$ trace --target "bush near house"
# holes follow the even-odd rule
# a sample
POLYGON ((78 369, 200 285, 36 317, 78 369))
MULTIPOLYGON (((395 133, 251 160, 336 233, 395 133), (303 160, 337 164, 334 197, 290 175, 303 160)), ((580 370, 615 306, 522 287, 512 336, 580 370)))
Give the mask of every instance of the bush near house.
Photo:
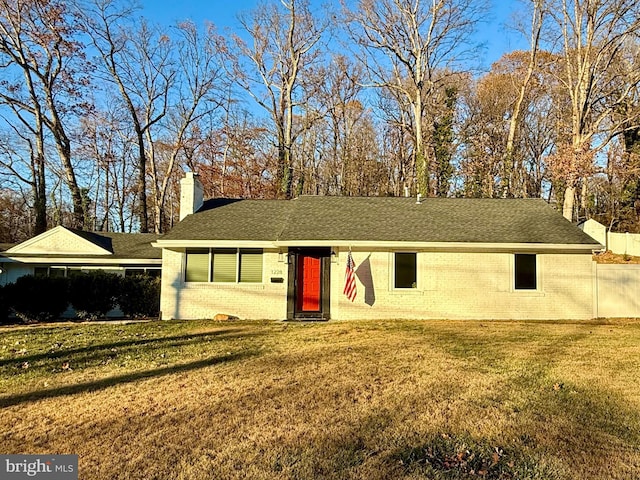
POLYGON ((126 277, 120 279, 120 290, 116 300, 118 305, 126 317, 153 317, 158 316, 160 307, 160 278, 141 275, 136 276, 126 277))
POLYGON ((79 317, 93 319, 105 317, 108 312, 114 309, 118 305, 116 300, 123 288, 121 276, 99 270, 89 272, 75 273, 68 278, 68 296, 69 302, 79 317))
POLYGON ((29 275, 18 278, 16 283, 5 286, 5 293, 10 306, 18 317, 24 321, 46 321, 59 318, 68 307, 67 282, 66 278, 36 277, 29 275))
POLYGON ((96 270, 91 272, 77 273, 68 278, 35 277, 30 275, 19 278, 15 283, 0 288, 0 323, 6 321, 9 311, 13 311, 17 317, 26 322, 40 322, 58 319, 69 306, 73 307, 78 318, 87 319, 105 318, 108 312, 119 307, 126 317, 154 317, 159 315, 160 291, 160 279, 142 275, 130 277, 125 277, 96 270))
POLYGON ((6 296, 6 291, 4 286, 0 286, 0 324, 6 323, 8 318, 8 311, 9 309, 8 300, 6 296))

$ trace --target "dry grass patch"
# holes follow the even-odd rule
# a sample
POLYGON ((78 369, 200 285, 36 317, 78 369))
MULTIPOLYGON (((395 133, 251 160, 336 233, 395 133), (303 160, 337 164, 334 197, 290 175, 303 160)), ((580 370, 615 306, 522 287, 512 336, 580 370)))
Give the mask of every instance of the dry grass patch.
POLYGON ((105 479, 306 478, 561 479, 639 478, 640 470, 640 323, 633 321, 571 323, 567 322, 368 321, 297 324, 274 322, 207 322, 201 321, 118 325, 72 325, 0 331, 0 441, 6 453, 79 453, 81 478, 105 479))
POLYGON ((604 264, 640 264, 640 256, 634 256, 626 254, 615 254, 610 251, 606 251, 601 253, 595 254, 594 253, 593 258, 597 263, 604 264))

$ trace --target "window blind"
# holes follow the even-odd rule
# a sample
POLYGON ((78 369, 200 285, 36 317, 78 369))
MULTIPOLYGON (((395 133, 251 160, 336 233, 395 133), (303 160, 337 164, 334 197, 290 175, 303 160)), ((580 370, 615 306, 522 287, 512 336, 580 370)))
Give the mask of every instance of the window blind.
POLYGON ((240 249, 240 275, 239 282, 256 283, 262 283, 262 251, 254 249, 240 249))
POLYGON ((209 252, 205 249, 200 249, 198 250, 187 250, 186 255, 186 263, 185 282, 209 282, 209 252))
POLYGON ((213 282, 236 282, 237 250, 235 249, 213 249, 213 282))

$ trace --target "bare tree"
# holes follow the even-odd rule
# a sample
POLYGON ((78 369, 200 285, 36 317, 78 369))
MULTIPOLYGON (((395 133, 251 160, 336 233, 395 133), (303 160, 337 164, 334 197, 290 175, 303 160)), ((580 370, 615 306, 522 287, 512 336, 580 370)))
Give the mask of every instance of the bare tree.
POLYGON ((79 141, 80 154, 92 160, 90 172, 86 174, 87 180, 95 199, 94 205, 97 230, 127 232, 131 231, 133 225, 137 185, 135 140, 128 126, 127 118, 120 107, 121 102, 106 95, 104 109, 100 110, 96 109, 89 115, 82 119, 80 126, 79 141))
POLYGON ((173 101, 163 125, 158 124, 146 130, 147 142, 150 153, 150 170, 154 203, 154 230, 159 233, 164 230, 166 197, 171 184, 178 185, 174 174, 176 165, 188 152, 184 151, 189 148, 189 137, 193 135, 193 130, 200 131, 199 122, 212 114, 220 104, 219 93, 224 87, 220 66, 216 62, 217 57, 212 32, 213 26, 209 25, 208 30, 203 36, 193 22, 181 22, 177 28, 178 40, 174 42, 173 49, 179 53, 176 63, 175 80, 167 94, 173 101), (164 161, 160 163, 156 149, 156 142, 160 139, 154 133, 157 127, 162 127, 164 135, 163 147, 164 161))
POLYGON ((563 215, 569 219, 574 219, 576 194, 579 186, 592 167, 595 156, 606 147, 620 130, 619 126, 611 125, 612 115, 640 82, 640 63, 625 61, 626 51, 631 48, 640 33, 640 4, 634 0, 551 0, 549 11, 553 29, 561 43, 561 53, 563 57, 563 69, 560 79, 564 92, 568 99, 570 116, 567 127, 567 142, 552 159, 559 165, 556 169, 563 176, 565 184, 563 204, 563 215), (618 74, 612 66, 626 64, 624 75, 626 85, 622 88, 611 79, 618 74))
POLYGON ((521 81, 518 87, 518 92, 511 113, 509 121, 509 127, 503 163, 502 182, 503 196, 510 196, 511 197, 516 195, 514 174, 517 174, 515 154, 516 132, 522 127, 523 107, 530 83, 537 68, 537 60, 541 34, 546 10, 545 0, 529 0, 532 8, 530 29, 529 34, 530 40, 528 61, 525 74, 521 77, 521 81))
POLYGON ((430 194, 430 178, 429 163, 435 149, 427 150, 425 143, 433 140, 433 122, 425 122, 425 115, 438 107, 436 100, 440 82, 447 82, 447 76, 441 72, 457 72, 462 61, 470 59, 469 54, 472 49, 469 43, 470 36, 488 5, 481 0, 360 0, 356 9, 347 12, 351 34, 359 49, 359 58, 367 66, 373 85, 393 90, 398 98, 404 99, 411 107, 416 187, 419 192, 430 194))
POLYGON ((278 3, 262 3, 254 10, 240 17, 241 26, 248 36, 250 43, 237 35, 232 36, 232 41, 229 45, 223 37, 218 37, 220 48, 230 69, 230 74, 241 88, 245 91, 270 115, 275 131, 277 154, 277 169, 275 178, 281 196, 288 198, 292 196, 294 170, 292 147, 301 130, 309 126, 305 123, 299 123, 296 130, 295 113, 304 103, 304 72, 313 64, 318 54, 317 46, 326 27, 326 21, 313 17, 308 0, 282 0, 278 3))
MULTIPOLYGON (((364 106, 361 98, 364 90, 362 86, 363 70, 361 65, 354 64, 344 55, 335 55, 327 66, 318 70, 314 77, 319 87, 315 100, 319 105, 317 109, 322 109, 326 119, 318 127, 325 131, 320 148, 324 151, 323 184, 321 191, 326 194, 353 195, 359 190, 353 188, 353 176, 359 168, 358 165, 362 159, 358 155, 359 135, 363 133, 364 126, 368 123, 370 114, 364 106)), ((371 151, 375 151, 375 139, 370 145, 371 151)), ((372 184, 369 189, 374 190, 372 184)))
POLYGON ((75 39, 77 30, 69 10, 63 1, 51 0, 0 0, 0 66, 3 70, 5 80, 0 91, 0 102, 8 106, 25 130, 31 132, 30 149, 33 157, 36 218, 36 233, 46 229, 46 207, 44 167, 46 156, 45 138, 50 134, 56 149, 73 202, 73 227, 83 228, 84 212, 83 202, 72 159, 72 151, 67 122, 70 116, 83 110, 82 89, 86 82, 83 47, 75 39))
MULTIPOLYGON (((42 130, 38 130, 38 125, 41 129, 43 125, 36 122, 32 124, 16 111, 16 116, 25 122, 24 130, 15 125, 9 124, 10 129, 3 136, 0 140, 0 165, 3 171, 3 176, 7 177, 5 185, 10 185, 16 190, 20 190, 24 187, 28 187, 28 194, 22 195, 23 199, 29 197, 34 220, 33 233, 38 234, 47 230, 47 204, 46 175, 44 157, 44 140, 42 134, 42 130)), ((8 193, 5 198, 13 198, 8 193)))
POLYGON ((175 69, 172 63, 170 41, 167 35, 143 21, 136 26, 132 25, 132 14, 134 10, 128 5, 123 6, 116 0, 89 0, 81 5, 83 25, 99 55, 101 61, 100 68, 107 82, 117 87, 134 132, 138 150, 138 215, 141 232, 149 232, 149 220, 147 200, 147 171, 148 167, 147 146, 148 130, 167 114, 168 91, 174 81, 175 69))
POLYGON ((461 91, 461 119, 459 128, 460 140, 464 145, 461 154, 461 173, 465 180, 462 194, 471 197, 499 197, 499 183, 507 126, 504 120, 508 114, 514 91, 510 76, 490 72, 484 76, 474 81, 470 80, 468 85, 461 91))
POLYGON ((506 197, 540 196, 546 179, 543 158, 549 155, 553 149, 558 133, 557 103, 562 97, 558 95, 558 83, 555 76, 559 58, 545 51, 537 51, 535 65, 531 68, 531 51, 515 51, 505 54, 493 64, 489 72, 471 83, 461 96, 461 120, 458 131, 464 146, 462 153, 466 174, 482 171, 486 173, 478 186, 468 185, 467 191, 473 191, 477 194, 506 197), (523 90, 523 79, 527 79, 526 86, 523 90))
POLYGON ((21 242, 30 238, 33 234, 29 220, 33 209, 29 206, 24 196, 14 190, 7 188, 0 188, 0 242, 5 243, 14 243, 21 242))

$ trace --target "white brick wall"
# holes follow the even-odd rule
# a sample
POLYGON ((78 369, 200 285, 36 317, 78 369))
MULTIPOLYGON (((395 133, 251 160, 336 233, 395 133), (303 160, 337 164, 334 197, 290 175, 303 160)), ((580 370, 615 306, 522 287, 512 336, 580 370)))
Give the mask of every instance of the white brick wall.
POLYGON ((249 319, 286 319, 287 273, 287 265, 278 261, 278 251, 265 249, 263 257, 263 284, 184 283, 184 253, 163 249, 163 256, 161 311, 163 319, 203 319, 212 318, 217 314, 226 314, 249 319), (270 283, 270 277, 283 277, 284 283, 270 283))
MULTIPOLYGON (((513 287, 514 277, 514 253, 418 252, 418 289, 396 290, 392 286, 393 266, 393 253, 386 251, 353 250, 353 256, 357 269, 357 299, 352 303, 342 294, 347 252, 343 250, 339 253, 339 263, 331 263, 331 318, 344 320, 353 319, 387 319, 400 318, 423 319, 589 319, 594 317, 594 272, 591 254, 538 254, 538 289, 534 291, 515 291, 513 287), (368 257, 371 267, 370 283, 364 276, 364 262, 368 257)), ((183 284, 183 253, 165 250, 163 254, 163 270, 161 311, 164 319, 177 318, 187 319, 212 318, 218 313, 234 315, 241 318, 274 319, 286 319, 287 291, 287 265, 278 261, 277 251, 264 251, 264 284, 183 284), (285 281, 280 284, 269 283, 270 276, 281 276, 285 281)))
POLYGON ((331 317, 337 319, 374 318, 378 319, 411 318, 485 319, 588 319, 594 317, 592 260, 590 254, 538 254, 538 289, 534 291, 517 291, 513 288, 514 270, 513 253, 462 253, 418 252, 418 289, 394 290, 392 284, 392 254, 384 251, 372 252, 352 251, 357 269, 369 255, 373 281, 372 291, 367 295, 367 289, 359 277, 357 282, 358 294, 355 302, 351 303, 342 293, 346 253, 340 252, 340 264, 333 264, 332 277, 331 317), (372 305, 366 304, 367 296, 376 298, 372 305))

